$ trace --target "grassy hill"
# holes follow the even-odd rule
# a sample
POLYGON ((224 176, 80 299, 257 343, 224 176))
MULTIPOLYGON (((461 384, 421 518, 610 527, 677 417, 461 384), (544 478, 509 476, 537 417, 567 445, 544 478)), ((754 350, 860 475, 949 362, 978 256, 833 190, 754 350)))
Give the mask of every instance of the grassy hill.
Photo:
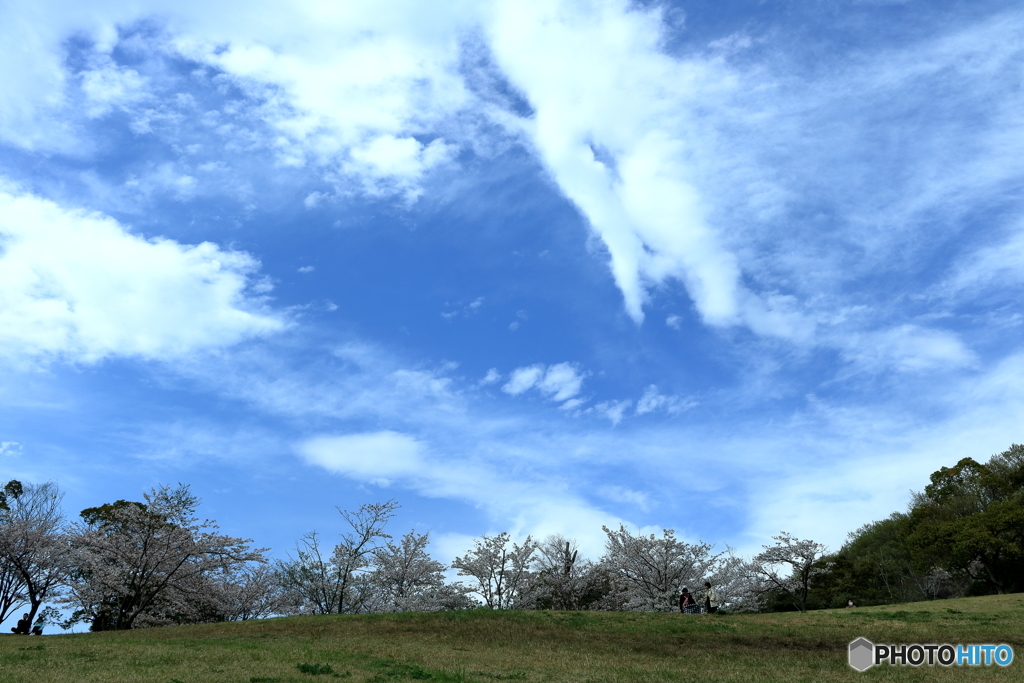
POLYGON ((979 680, 1024 681, 1024 594, 877 607, 798 613, 751 615, 696 615, 582 612, 500 612, 476 611, 422 614, 304 617, 131 631, 34 637, 0 636, 0 683, 195 683, 209 681, 256 683, 401 681, 570 681, 576 683, 614 681, 738 681, 979 680), (846 666, 846 645, 860 635, 880 643, 1007 643, 1014 647, 1015 661, 1010 667, 875 667, 861 674, 846 666))

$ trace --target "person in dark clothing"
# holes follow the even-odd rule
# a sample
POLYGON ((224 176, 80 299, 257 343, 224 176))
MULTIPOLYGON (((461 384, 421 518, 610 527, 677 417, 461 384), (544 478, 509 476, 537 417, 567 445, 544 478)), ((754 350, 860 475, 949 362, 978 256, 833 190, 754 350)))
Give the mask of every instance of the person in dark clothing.
POLYGON ((29 614, 25 613, 22 618, 17 622, 17 626, 10 630, 15 634, 22 634, 27 635, 30 633, 31 625, 31 621, 29 614))
POLYGON ((699 606, 692 594, 688 590, 688 588, 684 587, 681 592, 679 604, 680 612, 683 613, 699 613, 699 606))

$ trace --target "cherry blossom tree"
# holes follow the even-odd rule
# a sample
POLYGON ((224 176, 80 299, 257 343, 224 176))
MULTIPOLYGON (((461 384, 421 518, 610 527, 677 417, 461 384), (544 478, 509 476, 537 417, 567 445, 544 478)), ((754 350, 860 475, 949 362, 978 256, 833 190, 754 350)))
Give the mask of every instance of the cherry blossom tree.
MULTIPOLYGON (((22 574, 1 556, 0 558, 0 623, 25 606, 29 603, 22 574)), ((9 480, 0 491, 0 513, 9 511, 10 507, 8 501, 21 495, 23 488, 21 482, 14 480, 9 480)))
POLYGON ((587 559, 580 557, 577 543, 560 535, 551 535, 539 544, 535 562, 537 603, 538 607, 565 610, 580 610, 601 597, 603 576, 594 563, 587 559))
POLYGON ((469 607, 471 603, 466 594, 469 590, 458 583, 447 584, 444 575, 445 565, 432 559, 426 551, 429 541, 429 533, 421 534, 410 531, 398 543, 388 542, 373 551, 373 568, 367 578, 374 591, 373 612, 434 611, 469 607))
POLYGON ((759 601, 760 593, 758 589, 759 583, 752 575, 750 563, 742 557, 735 555, 734 551, 727 546, 726 551, 720 556, 711 570, 707 580, 711 582, 719 596, 723 608, 731 612, 757 611, 760 606, 759 601))
POLYGON ((277 567, 278 580, 284 590, 288 613, 327 614, 336 613, 337 606, 342 602, 341 593, 344 587, 338 570, 321 546, 320 535, 316 531, 305 534, 296 544, 295 554, 286 561, 278 561, 277 567))
POLYGON ((308 533, 297 543, 295 556, 278 564, 278 573, 282 586, 290 597, 291 611, 318 614, 334 614, 366 612, 373 592, 366 575, 371 568, 373 555, 381 539, 391 539, 385 532, 386 525, 399 506, 394 500, 383 503, 366 504, 354 512, 338 509, 350 530, 342 534, 342 539, 329 556, 321 547, 319 535, 315 532, 308 533))
POLYGON ((258 563, 246 566, 230 573, 215 583, 216 600, 221 616, 228 621, 243 621, 264 618, 283 613, 285 609, 285 596, 275 571, 268 564, 258 563))
POLYGON ((43 603, 56 596, 69 570, 70 555, 67 537, 63 529, 64 520, 60 505, 63 495, 54 483, 49 483, 9 487, 4 509, 0 510, 0 562, 3 568, 0 572, 0 617, 6 617, 3 611, 13 606, 11 598, 21 597, 29 609, 29 619, 34 620, 43 603))
MULTIPOLYGON (((9 616, 29 603, 29 599, 25 592, 25 583, 21 574, 2 557, 0 557, 0 623, 5 622, 9 616)), ((0 513, 10 509, 7 501, 16 496, 22 495, 22 483, 16 479, 11 479, 0 490, 0 513)))
POLYGON ((826 569, 815 566, 827 553, 827 547, 811 540, 798 539, 786 532, 780 532, 780 535, 772 537, 775 542, 772 546, 765 545, 763 551, 754 557, 749 566, 752 577, 762 595, 770 591, 779 591, 789 596, 795 606, 801 611, 805 612, 810 579, 826 569))
POLYGON ((712 546, 705 543, 690 544, 676 539, 674 530, 664 529, 661 538, 654 535, 632 534, 621 524, 618 531, 603 527, 607 537, 605 554, 601 562, 610 575, 613 591, 607 600, 609 608, 636 611, 673 611, 677 609, 680 587, 701 585, 717 568, 722 554, 712 554, 712 546))
POLYGON ((224 618, 218 607, 215 587, 219 579, 252 563, 265 563, 264 549, 255 550, 250 547, 251 540, 218 534, 212 520, 199 521, 194 514, 199 501, 184 484, 174 488, 161 486, 144 495, 145 503, 121 501, 82 511, 83 523, 73 527, 71 542, 75 552, 76 567, 68 582, 70 593, 65 602, 76 608, 71 621, 89 620, 93 630, 116 630, 168 624, 218 620, 224 618))
POLYGON ((0 624, 29 603, 22 574, 1 557, 0 560, 0 624))
POLYGON ((482 598, 486 606, 492 609, 508 609, 528 603, 533 578, 530 569, 538 545, 528 535, 522 545, 514 544, 506 531, 494 536, 485 535, 474 540, 474 548, 461 557, 456 557, 451 566, 459 575, 472 577, 475 581, 471 586, 471 590, 482 598))

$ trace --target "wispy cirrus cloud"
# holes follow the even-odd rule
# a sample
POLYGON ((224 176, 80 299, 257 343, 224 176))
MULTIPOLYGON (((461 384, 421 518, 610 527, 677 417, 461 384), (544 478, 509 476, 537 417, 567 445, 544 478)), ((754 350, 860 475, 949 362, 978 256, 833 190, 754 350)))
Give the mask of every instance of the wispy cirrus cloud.
MULTIPOLYGON (((86 117, 101 117, 116 109, 128 111, 138 132, 152 131, 157 118, 193 127, 198 116, 230 146, 259 149, 287 168, 311 167, 334 190, 306 195, 337 200, 352 191, 415 200, 432 172, 458 162, 457 150, 482 151, 515 139, 531 148, 600 237, 629 315, 640 321, 649 298, 672 281, 682 283, 702 320, 713 327, 747 326, 758 334, 806 345, 832 345, 834 310, 851 304, 844 284, 880 268, 901 268, 900 253, 925 248, 919 236, 929 216, 944 214, 942 233, 955 242, 964 208, 998 198, 1024 171, 1013 150, 1024 129, 1016 95, 1002 96, 999 77, 1020 60, 1021 17, 1014 12, 990 13, 969 26, 941 27, 905 47, 868 50, 822 71, 786 71, 803 57, 798 46, 749 58, 768 38, 744 35, 674 55, 664 48, 672 29, 662 11, 625 3, 551 3, 463 2, 431 11, 397 0, 383 13, 351 7, 325 12, 282 6, 241 13, 230 2, 216 9, 185 2, 169 12, 158 3, 129 7, 101 4, 91 12, 58 12, 44 2, 11 13, 6 25, 27 49, 7 55, 9 73, 34 75, 13 80, 0 106, 0 131, 12 145, 54 134, 56 117, 68 137, 76 135, 74 89, 78 87, 86 117), (220 110, 187 107, 188 93, 171 98, 144 68, 116 62, 113 49, 124 41, 139 56, 143 22, 155 56, 201 65, 199 71, 240 94, 220 110), (79 66, 62 65, 67 37, 77 33, 88 43, 79 66), (894 164, 879 140, 886 130, 897 134, 906 153, 894 164), (496 82, 482 85, 466 56, 480 52, 496 82), (830 217, 825 225, 794 218, 808 213, 830 217), (924 108, 938 89, 957 94, 924 108), (984 111, 971 103, 999 101, 984 111)), ((156 166, 139 182, 186 200, 209 186, 217 171, 180 162, 156 166)), ((880 305, 867 329, 909 323, 880 305)))
POLYGON ((976 355, 968 349, 957 335, 946 331, 922 328, 912 325, 904 325, 896 328, 849 339, 843 354, 862 371, 874 373, 890 368, 906 372, 915 372, 939 369, 954 369, 974 366, 977 361, 976 355))
POLYGON ((641 415, 663 411, 669 414, 677 414, 697 405, 697 401, 693 399, 688 399, 677 396, 661 394, 656 385, 649 385, 637 402, 635 413, 641 415))
POLYGON ((182 58, 220 72, 222 87, 228 80, 247 94, 246 104, 270 128, 260 142, 285 166, 319 165, 346 192, 352 184, 370 194, 400 196, 411 202, 421 193, 420 182, 426 173, 449 160, 457 148, 444 141, 445 120, 459 113, 467 98, 458 72, 458 32, 478 18, 474 2, 430 10, 403 0, 394 0, 387 11, 370 11, 350 5, 326 13, 284 5, 254 9, 230 2, 214 8, 193 2, 180 3, 171 11, 158 0, 127 6, 100 2, 83 12, 45 1, 29 7, 6 8, 3 35, 7 44, 19 44, 23 49, 6 51, 0 62, 13 76, 0 100, 0 139, 22 147, 69 150, 82 132, 74 120, 79 100, 87 117, 97 118, 116 110, 128 110, 139 133, 153 130, 146 120, 161 116, 163 93, 143 72, 115 62, 110 55, 123 36, 134 40, 129 50, 137 56, 152 48, 158 58, 182 58), (85 63, 72 71, 64 62, 70 38, 85 63))

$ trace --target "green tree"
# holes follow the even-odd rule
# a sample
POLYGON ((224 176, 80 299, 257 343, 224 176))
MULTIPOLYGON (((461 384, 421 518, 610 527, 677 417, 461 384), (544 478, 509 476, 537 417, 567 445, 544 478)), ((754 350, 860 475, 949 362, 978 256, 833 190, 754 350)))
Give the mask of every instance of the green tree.
POLYGON ((963 586, 952 577, 935 569, 942 559, 928 549, 909 545, 906 539, 914 530, 910 514, 896 512, 885 519, 867 524, 849 534, 847 542, 837 553, 824 559, 823 564, 828 570, 813 580, 811 593, 815 605, 823 607, 841 607, 851 598, 858 605, 889 604, 938 598, 956 594, 963 586))
POLYGON ((962 573, 1000 594, 1024 590, 1024 456, 1024 445, 1013 444, 1007 451, 993 456, 987 464, 981 464, 970 458, 961 459, 953 468, 944 467, 932 474, 924 492, 915 497, 910 515, 913 531, 906 537, 912 551, 936 558, 938 565, 949 571, 962 573))
POLYGON ((10 501, 15 500, 21 496, 23 492, 23 485, 18 480, 9 480, 0 491, 0 511, 6 511, 10 509, 10 501))

